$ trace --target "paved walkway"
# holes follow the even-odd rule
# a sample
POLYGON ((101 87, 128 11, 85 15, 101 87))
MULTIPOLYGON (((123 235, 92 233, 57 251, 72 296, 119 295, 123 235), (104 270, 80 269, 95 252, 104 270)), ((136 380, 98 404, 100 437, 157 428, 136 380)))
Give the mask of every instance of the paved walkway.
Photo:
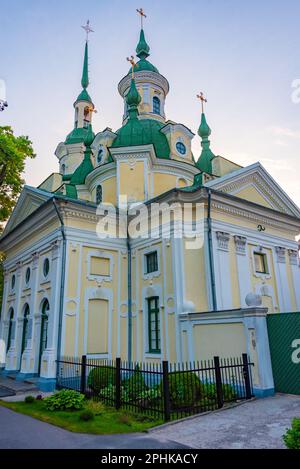
POLYGON ((284 448, 282 436, 290 426, 292 418, 296 417, 300 417, 300 396, 283 395, 277 394, 276 396, 263 399, 255 400, 233 408, 204 415, 159 429, 153 429, 150 434, 154 437, 159 438, 167 438, 200 449, 206 448, 215 449, 224 448, 229 449, 250 448, 248 449, 275 448, 284 448))
POLYGON ((0 406, 0 449, 113 449, 117 448, 124 449, 178 449, 187 447, 177 442, 173 442, 166 436, 157 436, 145 433, 116 435, 92 435, 73 433, 65 430, 18 413, 14 412, 9 409, 0 406))

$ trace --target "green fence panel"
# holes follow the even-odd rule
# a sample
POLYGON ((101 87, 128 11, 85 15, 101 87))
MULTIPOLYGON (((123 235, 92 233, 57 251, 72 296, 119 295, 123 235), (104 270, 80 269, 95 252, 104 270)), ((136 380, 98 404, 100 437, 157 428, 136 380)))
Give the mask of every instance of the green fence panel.
POLYGON ((267 322, 271 356, 275 390, 278 392, 294 394, 300 394, 300 312, 295 313, 289 313, 271 314, 267 316, 267 322))

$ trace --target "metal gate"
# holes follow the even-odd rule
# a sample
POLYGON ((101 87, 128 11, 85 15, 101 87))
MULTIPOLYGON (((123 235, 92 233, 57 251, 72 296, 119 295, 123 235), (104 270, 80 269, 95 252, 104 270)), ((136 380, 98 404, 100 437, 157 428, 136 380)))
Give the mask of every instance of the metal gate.
POLYGON ((271 314, 267 316, 267 320, 269 340, 275 389, 278 392, 294 394, 300 394, 300 312, 295 313, 283 313, 271 314))

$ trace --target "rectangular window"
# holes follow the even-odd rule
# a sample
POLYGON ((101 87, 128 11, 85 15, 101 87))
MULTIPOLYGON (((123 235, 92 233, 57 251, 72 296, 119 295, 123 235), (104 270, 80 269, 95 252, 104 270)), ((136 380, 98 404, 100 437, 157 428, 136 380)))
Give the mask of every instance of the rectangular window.
POLYGON ((146 271, 147 275, 149 273, 155 272, 158 270, 158 266, 157 251, 153 251, 153 252, 146 254, 146 271))
POLYGON ((153 297, 148 299, 148 325, 149 347, 149 353, 161 353, 160 338, 160 322, 159 301, 159 297, 153 297))
POLYGON ((256 252, 254 253, 255 269, 257 273, 260 273, 265 274, 269 273, 268 271, 267 258, 266 254, 256 252))

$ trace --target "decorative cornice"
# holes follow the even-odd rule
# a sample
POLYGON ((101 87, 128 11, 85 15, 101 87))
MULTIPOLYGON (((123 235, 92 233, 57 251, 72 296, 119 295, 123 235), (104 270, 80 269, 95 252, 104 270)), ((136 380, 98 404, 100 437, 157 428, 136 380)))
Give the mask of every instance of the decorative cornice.
MULTIPOLYGON (((141 83, 151 83, 161 88, 165 96, 169 93, 169 84, 166 78, 162 75, 154 72, 148 71, 135 72, 135 81, 137 85, 141 83)), ((127 90, 130 86, 131 78, 131 74, 124 77, 119 83, 118 88, 119 94, 123 97, 127 90)))

